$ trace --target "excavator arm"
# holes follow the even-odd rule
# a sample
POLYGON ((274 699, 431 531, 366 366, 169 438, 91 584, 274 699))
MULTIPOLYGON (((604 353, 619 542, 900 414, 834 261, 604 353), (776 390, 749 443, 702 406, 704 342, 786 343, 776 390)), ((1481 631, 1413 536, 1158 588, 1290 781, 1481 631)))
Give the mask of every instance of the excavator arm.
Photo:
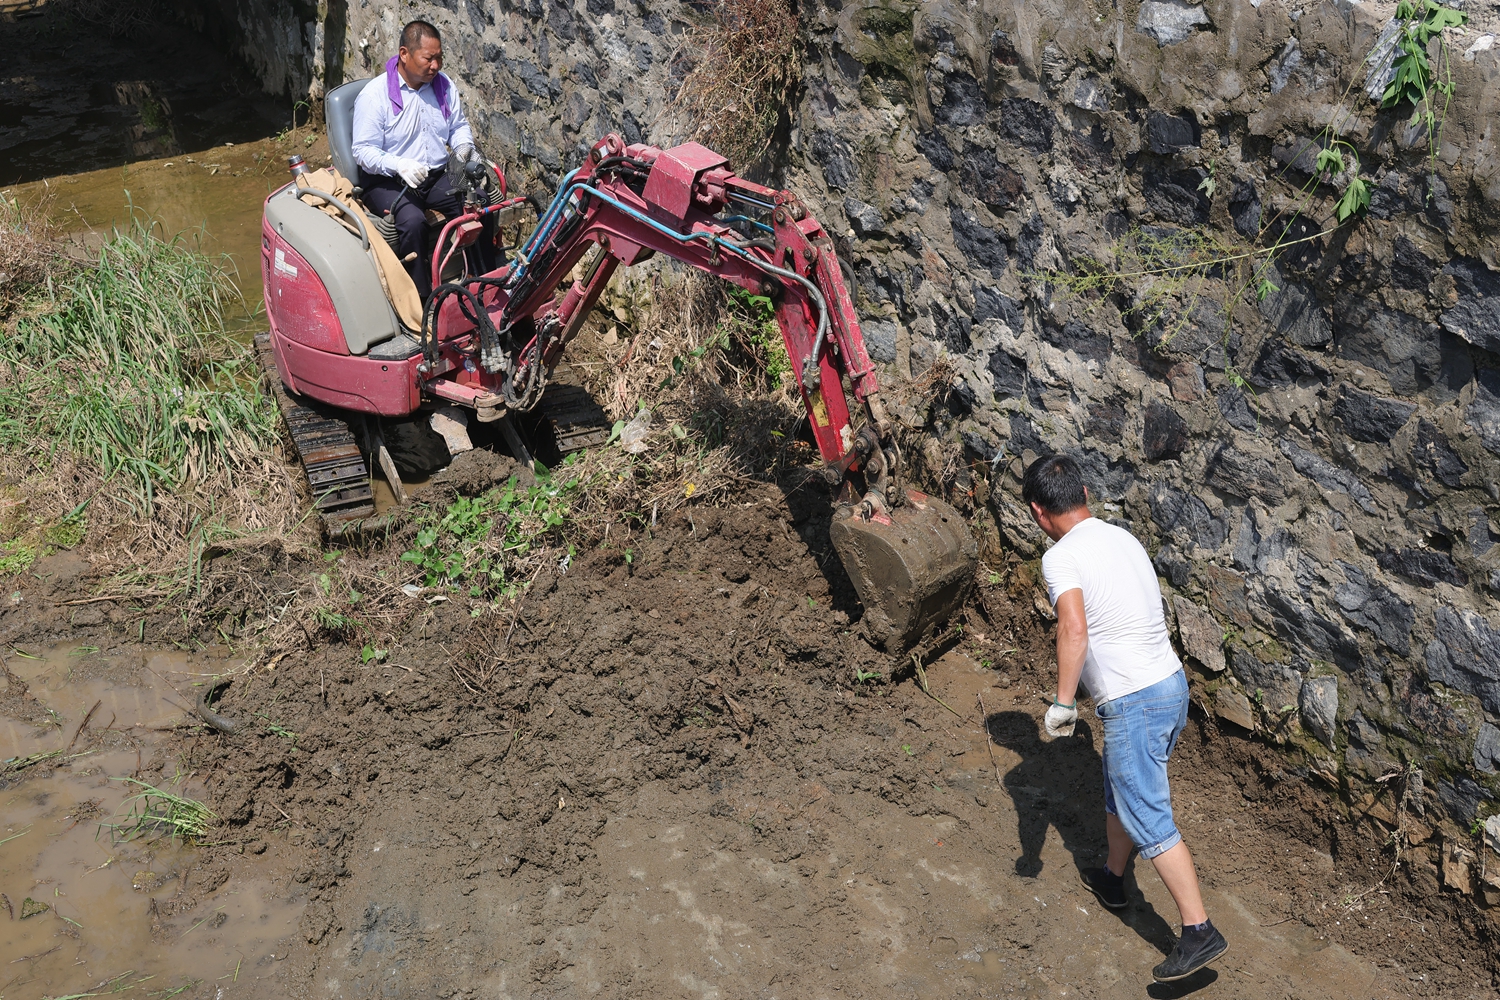
POLYGON ((583 164, 568 174, 513 263, 499 272, 439 286, 429 302, 423 332, 425 390, 475 407, 483 420, 533 408, 568 343, 576 337, 617 267, 639 263, 659 253, 771 299, 829 484, 838 488, 858 472, 867 484, 861 501, 835 520, 831 536, 874 624, 874 636, 889 646, 910 644, 931 621, 952 611, 967 592, 978 553, 959 515, 940 500, 894 487, 900 456, 845 278, 830 236, 794 194, 757 185, 732 173, 724 157, 695 142, 664 150, 610 134, 590 148, 583 164), (587 257, 587 267, 559 299, 557 292, 587 257))

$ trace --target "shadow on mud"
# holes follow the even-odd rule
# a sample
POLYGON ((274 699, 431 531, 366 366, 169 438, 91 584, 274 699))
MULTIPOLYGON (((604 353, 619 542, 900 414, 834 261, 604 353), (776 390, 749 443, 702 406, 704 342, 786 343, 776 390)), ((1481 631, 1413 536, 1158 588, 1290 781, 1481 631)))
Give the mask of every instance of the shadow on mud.
MULTIPOLYGON (((987 735, 998 745, 1017 753, 1023 759, 1004 775, 1003 782, 1015 805, 1022 853, 1015 861, 1015 873, 1028 879, 1038 876, 1044 867, 1041 857, 1048 827, 1055 828, 1079 869, 1103 864, 1107 843, 1103 806, 1104 800, 1102 766, 1087 722, 1080 718, 1074 738, 1043 741, 1036 719, 1022 711, 991 713, 985 720, 987 735)), ((1143 898, 1133 876, 1136 857, 1133 853, 1125 871, 1126 889, 1132 905, 1112 913, 1165 956, 1175 946, 1176 938, 1172 925, 1143 898)), ((1190 991, 1208 983, 1197 976, 1170 986, 1174 989, 1191 984, 1190 991)), ((1184 996, 1184 991, 1159 995, 1184 996)))
POLYGON ((1145 992, 1153 1000, 1179 1000, 1214 984, 1219 978, 1218 973, 1212 969, 1204 969, 1187 978, 1179 981, 1167 983, 1152 983, 1145 992))

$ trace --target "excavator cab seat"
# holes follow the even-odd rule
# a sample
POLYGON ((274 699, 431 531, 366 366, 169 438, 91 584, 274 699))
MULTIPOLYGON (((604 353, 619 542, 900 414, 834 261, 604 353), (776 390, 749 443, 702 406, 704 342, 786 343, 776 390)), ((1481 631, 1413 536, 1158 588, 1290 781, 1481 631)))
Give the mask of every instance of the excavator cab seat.
POLYGON ((355 101, 365 86, 371 82, 371 77, 344 83, 334 88, 325 96, 325 115, 330 152, 334 167, 358 189, 362 189, 365 179, 353 156, 352 147, 352 125, 355 101))

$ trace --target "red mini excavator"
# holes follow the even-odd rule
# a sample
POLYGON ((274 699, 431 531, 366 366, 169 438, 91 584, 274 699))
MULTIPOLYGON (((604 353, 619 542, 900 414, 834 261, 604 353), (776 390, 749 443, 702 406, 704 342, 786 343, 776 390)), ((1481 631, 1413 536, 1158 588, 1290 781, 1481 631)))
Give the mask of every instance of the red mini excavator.
POLYGON ((401 419, 431 407, 460 406, 481 423, 501 422, 508 442, 523 449, 508 420, 539 408, 564 349, 578 334, 615 270, 661 254, 772 299, 836 507, 830 537, 863 603, 869 635, 890 650, 904 649, 963 602, 977 565, 976 544, 959 514, 944 502, 898 485, 901 458, 832 240, 795 195, 746 181, 731 172, 724 157, 695 142, 663 150, 608 135, 592 147, 581 167, 569 173, 511 263, 488 274, 471 274, 461 263, 464 248, 480 237, 482 216, 513 204, 495 191, 494 177, 471 176, 467 213, 444 224, 432 260, 434 291, 425 304, 419 331, 404 329, 383 293, 369 246, 377 234, 359 212, 330 194, 293 183, 267 197, 263 230, 263 265, 269 333, 260 342, 280 379, 278 392, 320 509, 332 521, 371 514, 367 459, 379 450, 370 439, 361 448, 346 429, 355 414, 401 419), (559 298, 557 291, 585 258, 581 274, 559 298), (846 385, 861 419, 852 419, 846 385))

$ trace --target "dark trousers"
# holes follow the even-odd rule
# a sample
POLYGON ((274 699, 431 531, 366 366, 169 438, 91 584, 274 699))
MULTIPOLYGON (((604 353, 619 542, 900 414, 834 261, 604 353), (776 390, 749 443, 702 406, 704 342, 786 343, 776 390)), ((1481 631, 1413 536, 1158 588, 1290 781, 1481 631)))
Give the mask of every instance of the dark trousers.
MULTIPOLYGON (((397 255, 403 259, 414 252, 417 257, 406 265, 424 302, 431 292, 431 248, 428 244, 425 210, 437 210, 450 220, 464 213, 462 188, 451 188, 445 171, 440 171, 420 188, 407 188, 400 178, 366 175, 362 198, 369 208, 382 215, 392 212, 399 236, 397 255)), ((494 224, 492 215, 483 217, 484 232, 470 251, 477 251, 477 260, 471 258, 471 271, 486 272, 495 268, 494 224)))

